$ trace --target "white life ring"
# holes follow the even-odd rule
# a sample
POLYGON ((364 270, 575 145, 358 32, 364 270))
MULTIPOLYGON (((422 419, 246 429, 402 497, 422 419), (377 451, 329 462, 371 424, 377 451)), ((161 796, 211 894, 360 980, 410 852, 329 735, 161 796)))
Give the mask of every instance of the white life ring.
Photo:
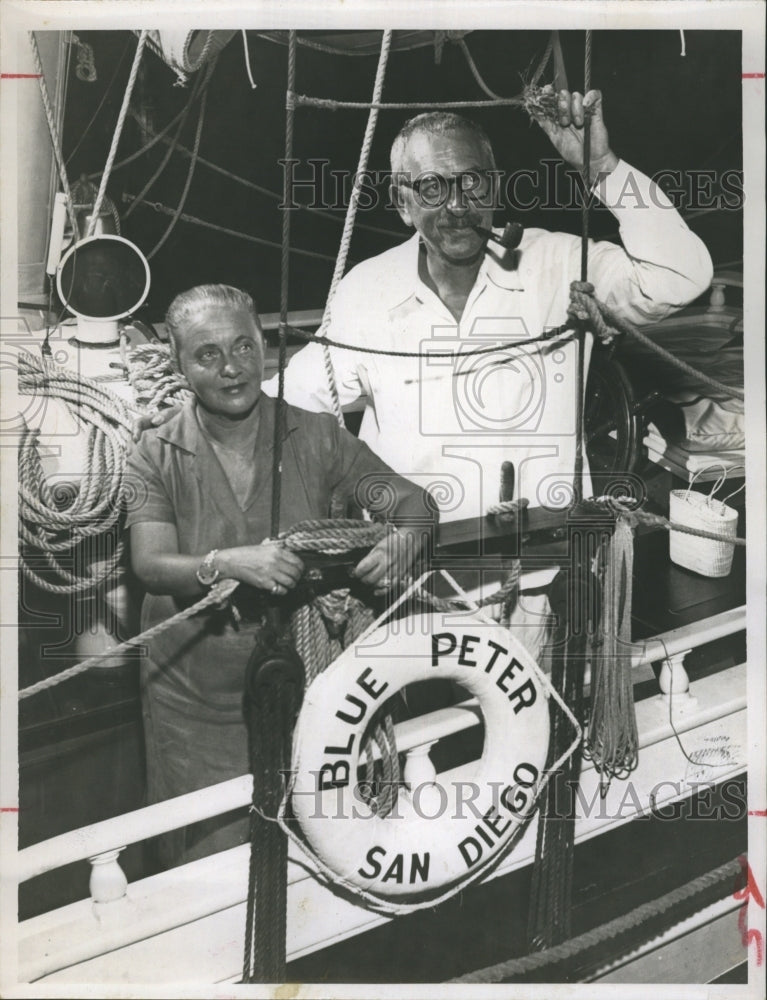
POLYGON ((371 632, 362 643, 349 648, 322 674, 313 681, 306 694, 294 734, 290 804, 310 851, 336 882, 369 897, 398 903, 442 893, 480 875, 506 850, 532 810, 544 776, 549 738, 549 689, 530 654, 507 630, 475 616, 433 613, 390 624, 371 632), (438 776, 436 783, 401 790, 397 806, 390 816, 376 816, 362 798, 357 777, 362 742, 371 716, 386 700, 408 684, 431 679, 453 679, 476 697, 484 720, 485 734, 481 760, 438 776))

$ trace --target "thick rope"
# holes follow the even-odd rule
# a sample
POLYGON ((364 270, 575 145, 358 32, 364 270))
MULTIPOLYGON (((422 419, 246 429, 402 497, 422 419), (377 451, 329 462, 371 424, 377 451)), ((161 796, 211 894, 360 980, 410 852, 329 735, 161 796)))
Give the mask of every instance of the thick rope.
POLYGON ((189 607, 177 613, 170 618, 148 629, 136 636, 123 641, 105 652, 94 655, 75 665, 19 691, 18 696, 21 700, 48 689, 87 671, 91 668, 104 665, 102 661, 106 658, 111 658, 142 645, 166 631, 178 622, 185 620, 211 607, 220 607, 231 595, 238 585, 238 581, 224 580, 214 585, 206 595, 189 607))
MULTIPOLYGON (((330 325, 332 303, 345 269, 364 175, 365 175, 378 117, 377 108, 371 106, 360 152, 359 159, 343 229, 339 248, 318 336, 324 338, 330 325)), ((384 85, 386 69, 392 36, 392 30, 383 31, 380 53, 373 90, 373 104, 380 101, 384 85)), ((323 344, 323 361, 328 381, 333 410, 340 426, 345 426, 331 355, 327 344, 323 344)), ((292 85, 288 92, 289 99, 293 91, 292 85)), ((289 107, 292 102, 288 100, 289 107)))
POLYGON ((111 144, 101 179, 92 217, 88 229, 87 236, 93 235, 111 173, 129 106, 131 97, 136 80, 141 59, 148 35, 147 30, 142 30, 139 36, 138 42, 122 103, 113 135, 111 144))
POLYGON ((79 237, 79 231, 75 214, 70 187, 63 158, 63 149, 48 91, 37 41, 34 32, 28 32, 33 59, 38 78, 39 87, 55 160, 64 195, 66 199, 66 206, 75 242, 79 237))
POLYGON ((741 870, 740 860, 735 859, 654 900, 641 905, 632 911, 562 943, 538 952, 487 967, 448 981, 458 983, 499 983, 572 958, 584 951, 600 945, 654 918, 658 917, 720 884, 728 884, 728 894, 741 870))
POLYGON ((633 521, 654 527, 660 527, 670 531, 674 531, 716 541, 720 541, 740 547, 746 547, 746 538, 733 537, 680 523, 674 522, 663 516, 644 511, 623 508, 618 501, 612 501, 618 510, 622 511, 626 517, 633 521))
POLYGON ((595 333, 604 343, 609 343, 620 333, 630 336, 677 368, 728 398, 745 399, 744 392, 726 385, 700 371, 662 347, 628 321, 618 316, 608 307, 594 296, 594 285, 589 283, 572 282, 570 293, 571 302, 570 311, 578 318, 587 318, 591 323, 595 333))
MULTIPOLYGON (((567 323, 542 333, 533 338, 511 341, 490 347, 478 348, 466 351, 426 352, 390 350, 337 341, 320 334, 314 334, 292 327, 291 332, 310 343, 317 343, 325 347, 331 347, 348 350, 360 353, 391 357, 456 359, 484 355, 544 342, 568 333, 572 330, 571 324, 567 323)), ((467 372, 460 372, 456 375, 465 374, 467 372)))
POLYGON ((354 102, 315 97, 295 93, 291 96, 293 103, 298 106, 316 107, 334 111, 339 110, 439 110, 453 108, 482 108, 512 106, 525 108, 526 104, 525 96, 521 95, 517 97, 494 100, 431 102, 405 102, 385 103, 380 101, 364 102, 354 102))

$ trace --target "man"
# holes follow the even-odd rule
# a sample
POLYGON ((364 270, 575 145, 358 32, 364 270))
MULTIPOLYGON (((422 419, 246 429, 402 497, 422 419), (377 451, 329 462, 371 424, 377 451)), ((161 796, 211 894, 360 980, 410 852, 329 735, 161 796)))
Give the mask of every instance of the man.
MULTIPOLYGON (((491 227, 493 152, 486 135, 476 124, 456 115, 439 112, 419 115, 404 125, 392 148, 392 194, 402 220, 416 232, 410 240, 354 267, 341 281, 331 305, 329 339, 373 349, 440 355, 492 347, 536 336, 566 321, 570 282, 580 277, 580 239, 574 235, 527 229, 517 251, 497 251, 477 229, 491 227)), ((531 506, 567 503, 575 459, 577 354, 574 339, 459 357, 395 357, 330 348, 342 407, 366 397, 360 437, 395 470, 430 488, 440 504, 442 521, 481 516, 499 497, 502 462, 510 459, 516 471, 516 497, 527 497, 531 506)), ((557 120, 539 122, 567 163, 580 171, 583 164, 583 128, 586 115, 591 117, 590 176, 599 199, 610 208, 619 224, 623 247, 603 241, 589 245, 589 276, 599 298, 621 316, 637 324, 658 321, 707 289, 713 272, 709 254, 654 183, 618 159, 609 146, 599 90, 582 95, 560 91, 557 120)), ((319 346, 310 344, 293 356, 285 375, 286 399, 309 410, 330 411, 331 399, 319 346)), ((276 393, 276 379, 265 384, 265 392, 276 393)))
MULTIPOLYGON (((154 638, 142 663, 142 689, 150 802, 174 797, 249 771, 247 736, 242 710, 245 671, 268 603, 281 605, 303 575, 302 559, 267 536, 271 535, 272 451, 276 406, 260 393, 265 347, 253 302, 247 294, 228 286, 208 285, 181 294, 172 302, 166 319, 175 363, 195 397, 159 428, 144 433, 127 461, 137 500, 128 514, 133 569, 147 591, 142 614, 142 631, 165 620, 204 595, 219 577, 241 581, 236 596, 244 618, 238 627, 228 611, 210 611, 180 622, 154 638)), ((373 548, 357 565, 353 575, 370 589, 382 588, 402 571, 433 509, 420 489, 394 473, 360 441, 340 428, 330 415, 317 416, 288 406, 284 421, 280 531, 302 520, 326 517, 332 493, 353 495, 360 504, 378 506, 381 495, 391 498, 398 532, 373 548)), ((246 840, 247 818, 230 816, 176 832, 159 844, 164 865, 192 860, 246 840)))

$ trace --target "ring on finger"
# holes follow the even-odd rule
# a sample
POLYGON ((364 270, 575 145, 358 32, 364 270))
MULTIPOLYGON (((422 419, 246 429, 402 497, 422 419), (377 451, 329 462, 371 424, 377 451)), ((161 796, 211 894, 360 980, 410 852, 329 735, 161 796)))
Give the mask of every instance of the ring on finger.
POLYGON ((276 596, 282 594, 283 588, 279 583, 275 583, 270 590, 271 594, 276 596))

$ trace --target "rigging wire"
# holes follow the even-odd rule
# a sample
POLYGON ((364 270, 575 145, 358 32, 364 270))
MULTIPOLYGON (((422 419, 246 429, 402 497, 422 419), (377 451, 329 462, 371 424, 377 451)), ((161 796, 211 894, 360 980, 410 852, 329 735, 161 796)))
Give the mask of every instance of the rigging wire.
MULTIPOLYGON (((207 91, 205 91, 201 101, 197 127, 194 142, 193 155, 189 167, 184 187, 177 207, 167 228, 158 242, 146 255, 147 260, 151 260, 163 246, 175 227, 183 210, 191 185, 195 170, 205 116, 207 101, 207 91)), ((211 66, 215 65, 215 58, 211 66)))
POLYGON ((125 213, 125 219, 129 217, 137 206, 142 203, 146 195, 164 171, 177 145, 192 106, 198 94, 202 90, 203 95, 202 102, 206 100, 207 92, 205 88, 212 72, 208 72, 205 82, 201 85, 202 75, 197 77, 188 101, 182 110, 178 127, 173 138, 168 144, 166 152, 158 166, 139 193, 131 203, 125 213))
POLYGON ((120 69, 127 53, 130 43, 130 39, 128 39, 117 62, 115 70, 110 81, 105 89, 101 99, 99 103, 81 134, 76 144, 69 154, 64 162, 68 165, 85 139, 102 108, 119 74, 120 69))

